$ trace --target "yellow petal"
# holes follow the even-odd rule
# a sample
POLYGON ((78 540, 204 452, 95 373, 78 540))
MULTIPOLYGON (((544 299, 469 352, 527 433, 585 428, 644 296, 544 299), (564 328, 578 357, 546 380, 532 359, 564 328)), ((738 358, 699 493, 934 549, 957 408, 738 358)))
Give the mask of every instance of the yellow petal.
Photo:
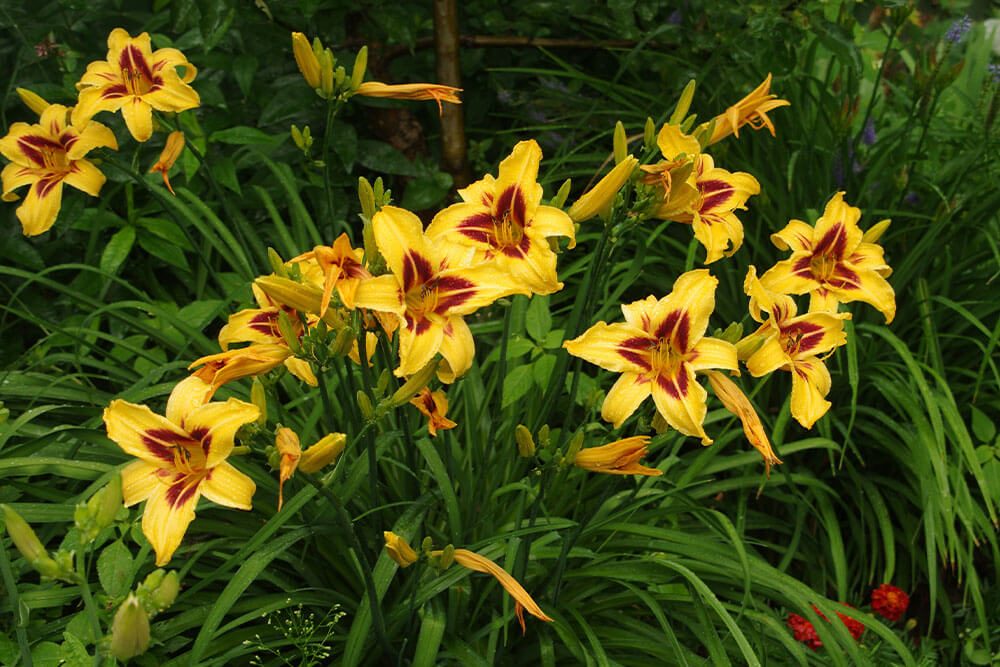
POLYGON ((761 455, 764 461, 768 477, 771 465, 783 463, 775 454, 771 446, 769 439, 756 411, 746 396, 735 383, 724 374, 718 371, 708 371, 706 374, 715 393, 726 409, 738 417, 741 421, 746 437, 750 443, 761 455))
POLYGON ((641 465, 638 461, 646 456, 649 436, 635 436, 630 438, 619 440, 597 447, 586 448, 578 452, 572 463, 576 466, 590 471, 608 474, 655 476, 662 475, 662 471, 641 465))
POLYGON ((374 216, 372 226, 378 248, 385 259, 388 267, 399 280, 404 292, 429 281, 439 268, 432 263, 435 255, 425 237, 420 219, 410 211, 392 206, 384 206, 374 216))
POLYGON ((760 377, 779 369, 792 361, 781 345, 779 338, 776 333, 767 339, 746 360, 747 369, 755 377, 760 377))
POLYGON ((618 379, 609 391, 603 403, 601 415, 604 420, 612 423, 615 428, 619 428, 626 419, 633 414, 638 407, 651 394, 651 383, 637 373, 625 372, 618 379))
POLYGON ((617 194, 629 179, 638 164, 637 159, 630 155, 626 159, 619 163, 592 188, 575 202, 569 210, 569 218, 576 222, 582 222, 601 214, 611 205, 617 194))
POLYGON ((224 402, 214 402, 196 407, 185 415, 182 424, 183 428, 200 441, 206 457, 205 468, 213 468, 223 461, 232 450, 236 433, 242 425, 256 421, 260 415, 259 409, 253 404, 231 398, 224 402))
POLYGON ((682 154, 693 157, 699 154, 701 150, 699 142, 693 137, 682 132, 679 126, 673 125, 665 124, 659 133, 657 139, 657 144, 660 149, 663 156, 668 160, 673 160, 682 154))
POLYGON ((64 178, 64 183, 80 190, 92 196, 97 196, 106 179, 103 173, 95 166, 90 162, 84 159, 80 159, 73 162, 69 171, 64 178))
POLYGON ((572 249, 576 246, 575 233, 575 226, 572 218, 560 209, 550 206, 540 206, 536 209, 534 217, 530 221, 526 233, 535 238, 549 238, 555 236, 565 237, 569 239, 568 249, 572 249))
POLYGON ((648 348, 656 342, 644 331, 626 323, 608 324, 602 321, 597 323, 575 339, 563 342, 563 346, 571 354, 613 372, 622 372, 643 373, 650 369, 648 348))
POLYGON ((142 522, 143 533, 150 542, 156 555, 156 566, 164 566, 169 562, 183 538, 189 524, 195 517, 194 509, 200 494, 200 477, 186 477, 179 474, 166 484, 159 484, 154 490, 145 507, 142 522))
POLYGON ((166 418, 173 423, 178 425, 182 424, 185 416, 198 407, 208 402, 216 389, 211 384, 196 376, 192 375, 177 383, 169 396, 165 412, 166 418))
POLYGON ((814 228, 801 220, 790 220, 782 230, 771 235, 771 240, 774 245, 781 250, 803 251, 812 252, 814 228))
POLYGON ((387 274, 360 281, 354 295, 355 307, 363 308, 400 315, 405 311, 401 286, 398 278, 392 274, 387 274))
POLYGON ((310 88, 316 89, 320 87, 320 65, 310 43, 304 34, 300 32, 293 32, 292 36, 293 54, 300 71, 307 82, 310 88))
POLYGON ((831 379, 829 373, 824 363, 815 358, 795 362, 792 375, 791 414, 804 428, 810 429, 815 422, 827 412, 831 405, 825 398, 831 387, 831 379))
POLYGON ((22 225, 22 231, 25 236, 35 236, 48 231, 54 223, 61 207, 62 191, 62 180, 50 178, 36 181, 32 186, 20 207, 16 210, 16 214, 22 225))
MULTIPOLYGON (((149 498, 157 487, 162 484, 159 477, 162 468, 142 460, 137 460, 124 467, 121 471, 122 482, 123 502, 127 508, 149 498)), ((164 470, 164 474, 170 474, 164 470)))
POLYGON ((537 183, 538 168, 542 157, 542 151, 535 140, 526 140, 515 145, 510 155, 500 163, 496 183, 495 217, 501 218, 509 211, 513 217, 519 218, 523 223, 532 220, 543 195, 542 186, 537 183))
POLYGON ((303 359, 293 357, 289 357, 283 362, 287 370, 294 376, 308 385, 314 387, 318 386, 318 380, 315 375, 309 362, 303 359))
POLYGON ((703 445, 711 444, 712 440, 704 431, 703 424, 707 409, 707 392, 695 379, 694 373, 688 364, 682 363, 674 375, 661 374, 652 381, 652 396, 659 412, 670 426, 683 434, 701 438, 703 445))
POLYGON ((444 361, 438 366, 437 375, 440 381, 446 383, 454 382, 456 378, 462 376, 471 367, 475 352, 474 340, 471 331, 461 316, 452 316, 443 327, 440 351, 444 361))
POLYGON ((131 99, 127 99, 124 104, 120 107, 125 123, 134 139, 139 142, 145 142, 152 136, 152 110, 149 104, 140 97, 132 97, 131 99))
POLYGON ((34 169, 27 168, 15 163, 8 163, 0 174, 0 181, 2 181, 2 199, 9 202, 18 200, 20 197, 12 192, 16 189, 31 184, 38 180, 39 176, 34 169))
POLYGON ((428 364, 440 350, 443 337, 443 325, 430 319, 423 318, 399 329, 399 349, 400 365, 394 372, 395 376, 402 377, 414 374, 428 364))
POLYGON ((695 372, 712 369, 738 370, 738 361, 736 347, 727 341, 710 337, 704 337, 697 342, 686 360, 688 364, 695 372))
POLYGON ((471 551, 459 548, 454 551, 455 562, 466 568, 492 575, 514 599, 530 613, 541 620, 548 622, 552 622, 551 618, 546 615, 521 585, 508 573, 493 561, 471 551))
POLYGON ((252 479, 227 462, 223 462, 210 469, 201 486, 201 492, 207 499, 215 503, 226 507, 245 510, 250 510, 252 507, 251 503, 256 487, 252 479))
POLYGON ((175 459, 171 447, 190 443, 191 437, 183 428, 164 417, 153 413, 147 406, 129 403, 117 398, 104 410, 103 417, 109 438, 117 444, 127 453, 151 464, 162 466, 173 466, 175 459))
POLYGON ((719 281, 705 269, 699 269, 684 273, 675 281, 672 292, 658 304, 654 315, 651 319, 651 331, 656 338, 670 338, 680 351, 686 352, 699 340, 703 337, 707 329, 710 317, 715 307, 715 291, 719 281))
POLYGON ((407 567, 418 560, 418 555, 406 541, 398 535, 389 531, 384 531, 383 535, 386 543, 386 551, 390 558, 402 567, 407 567))

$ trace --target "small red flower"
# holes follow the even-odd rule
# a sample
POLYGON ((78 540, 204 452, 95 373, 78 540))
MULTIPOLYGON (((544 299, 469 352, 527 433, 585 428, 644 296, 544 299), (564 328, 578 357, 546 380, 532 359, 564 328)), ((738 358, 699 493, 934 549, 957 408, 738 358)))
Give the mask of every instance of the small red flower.
POLYGON ((793 631, 795 640, 803 642, 812 650, 816 650, 822 646, 822 642, 819 638, 811 622, 796 614, 790 613, 786 623, 793 631))
POLYGON ((909 603, 909 596, 901 589, 893 585, 883 583, 872 592, 871 600, 872 610, 887 619, 893 622, 898 621, 906 611, 909 603))

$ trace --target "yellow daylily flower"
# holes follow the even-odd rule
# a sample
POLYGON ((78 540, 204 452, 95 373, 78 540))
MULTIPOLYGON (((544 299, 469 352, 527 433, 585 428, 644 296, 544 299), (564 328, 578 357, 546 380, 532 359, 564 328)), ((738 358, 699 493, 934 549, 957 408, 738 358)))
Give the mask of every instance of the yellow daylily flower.
POLYGON ((424 387, 410 402, 428 419, 428 431, 431 436, 436 436, 437 429, 450 429, 458 426, 455 422, 445 417, 448 407, 448 401, 444 391, 431 391, 428 387, 424 387))
POLYGON ((461 105, 461 100, 458 96, 462 89, 439 84, 418 83, 410 84, 387 84, 375 81, 360 83, 356 93, 364 96, 380 98, 390 98, 414 100, 422 100, 433 99, 437 102, 439 109, 439 115, 442 111, 442 101, 461 105))
POLYGON ((174 131, 169 134, 166 140, 165 145, 157 162, 150 168, 149 173, 160 172, 165 185, 172 194, 175 194, 169 181, 168 172, 180 155, 185 145, 185 140, 184 133, 180 131, 174 131))
POLYGON ((618 428, 650 394, 659 413, 672 428, 686 435, 699 437, 706 446, 712 442, 703 429, 707 392, 695 379, 696 372, 712 369, 737 370, 736 348, 725 340, 704 336, 715 305, 715 292, 718 282, 705 268, 682 274, 677 280, 671 293, 659 300, 653 296, 621 306, 626 322, 611 324, 599 322, 577 338, 563 344, 570 354, 622 375, 608 393, 602 407, 602 418, 618 428))
POLYGON ((371 274, 363 265, 363 249, 353 249, 346 233, 342 233, 331 246, 317 246, 311 251, 291 259, 288 263, 305 262, 305 260, 314 260, 322 274, 323 294, 319 312, 321 318, 326 312, 335 287, 344 307, 354 309, 354 294, 361 280, 371 278, 371 274))
POLYGON ((569 238, 569 248, 575 247, 575 230, 572 219, 559 208, 540 205, 544 189, 536 182, 542 151, 534 140, 518 142, 510 155, 500 163, 497 179, 490 175, 457 192, 464 202, 452 205, 435 215, 426 232, 427 237, 435 241, 443 239, 456 244, 476 249, 475 261, 494 260, 502 270, 510 273, 517 281, 536 294, 550 294, 562 288, 556 272, 556 256, 548 242, 548 237, 561 236, 569 238))
POLYGON ((626 159, 619 163, 592 188, 578 199, 571 207, 568 213, 569 217, 575 222, 582 222, 599 215, 605 215, 605 211, 610 207, 615 197, 631 176, 639 162, 630 154, 626 159))
POLYGON ((716 395, 727 410, 738 417, 741 421, 745 435, 750 443, 761 455, 765 464, 765 474, 769 477, 771 465, 783 463, 772 450, 771 444, 758 415, 747 397, 733 381, 723 372, 711 370, 705 372, 716 395))
MULTIPOLYGON (((711 145, 732 134, 738 137, 739 128, 747 124, 756 130, 766 127, 774 137, 776 132, 767 112, 779 107, 791 105, 787 100, 778 99, 776 95, 770 93, 770 88, 772 75, 769 73, 766 78, 757 88, 734 105, 729 107, 726 112, 715 117, 715 125, 712 135, 706 142, 706 146, 711 145)), ((699 129, 708 127, 709 123, 704 123, 699 129)))
POLYGON ((619 440, 600 446, 580 450, 573 461, 575 466, 594 472, 623 475, 633 474, 647 476, 657 476, 662 475, 662 471, 644 466, 639 463, 640 459, 644 458, 648 450, 649 436, 637 436, 619 440))
POLYGON ((8 134, 0 140, 0 153, 11 162, 0 173, 4 201, 16 201, 19 197, 13 191, 27 184, 31 187, 25 200, 16 212, 25 236, 35 236, 48 230, 56 220, 61 204, 63 183, 68 184, 92 196, 97 196, 106 179, 99 169, 83 157, 95 147, 105 147, 117 150, 116 140, 110 129, 99 123, 91 123, 85 127, 66 123, 68 108, 54 103, 44 109, 37 125, 18 122, 11 125, 8 134))
POLYGON ((170 47, 151 51, 150 37, 146 31, 133 38, 123 28, 115 28, 108 37, 108 51, 106 60, 91 62, 81 80, 76 84, 79 91, 78 102, 72 113, 74 125, 84 124, 100 111, 121 111, 130 133, 139 142, 146 142, 152 134, 152 110, 178 112, 200 106, 199 94, 188 84, 195 78, 197 70, 179 50, 170 47), (176 72, 177 67, 185 68, 183 79, 176 72))
POLYGON ((189 382, 179 384, 168 400, 165 416, 156 415, 148 407, 116 399, 105 410, 103 416, 109 438, 115 442, 127 453, 140 459, 122 469, 123 496, 126 507, 147 500, 142 522, 142 530, 156 552, 156 566, 166 565, 181 542, 188 526, 195 516, 194 509, 201 495, 218 504, 228 507, 249 510, 255 487, 254 481, 225 461, 233 449, 236 432, 241 426, 258 420, 259 410, 253 405, 232 398, 225 402, 198 403, 190 399, 197 394, 189 382))
POLYGON ((386 543, 386 551, 390 558, 402 567, 407 567, 418 561, 418 555, 406 541, 398 535, 390 531, 384 531, 383 535, 386 543))
POLYGON ((422 369, 440 352, 443 358, 437 372, 441 382, 450 383, 470 368, 474 355, 474 343, 471 332, 463 317, 503 297, 516 293, 528 293, 527 288, 489 262, 469 266, 473 249, 465 251, 434 242, 424 235, 419 218, 411 212, 392 206, 384 206, 374 216, 372 226, 376 243, 391 273, 361 281, 355 293, 355 306, 392 314, 400 320, 399 347, 400 366, 393 372, 398 376, 410 376, 422 369))
POLYGON ((843 320, 850 317, 849 313, 812 312, 798 316, 794 300, 789 296, 772 292, 757 277, 755 267, 750 265, 744 286, 745 291, 750 297, 750 315, 763 325, 737 344, 737 350, 753 377, 760 377, 776 370, 786 370, 792 372, 791 415, 807 430, 832 406, 825 398, 831 387, 830 374, 820 356, 830 353, 837 347, 846 344, 846 334, 843 329, 843 320), (769 316, 765 321, 764 312, 769 316))
POLYGON ((858 223, 861 213, 859 208, 848 205, 843 199, 844 192, 838 192, 829 200, 822 215, 813 228, 801 220, 791 220, 785 228, 771 236, 772 243, 780 249, 793 251, 789 258, 778 263, 760 277, 760 281, 766 289, 782 294, 810 294, 809 310, 835 312, 838 304, 859 300, 871 304, 884 315, 888 324, 895 316, 896 307, 894 290, 886 279, 893 270, 885 263, 883 248, 875 243, 865 242, 858 223))
MULTIPOLYGON (((460 548, 454 550, 454 559, 457 564, 472 570, 489 574, 495 578, 500 584, 516 601, 515 610, 517 617, 522 628, 522 633, 526 632, 523 613, 525 609, 534 616, 545 622, 553 622, 552 618, 548 617, 518 581, 493 561, 477 553, 460 548)), ((431 555, 441 555, 443 551, 432 551, 431 555)))
POLYGON ((288 364, 292 356, 292 351, 284 344, 257 343, 243 348, 232 349, 216 354, 201 357, 190 364, 189 369, 201 366, 193 375, 200 378, 213 387, 213 391, 224 384, 233 381, 266 373, 283 363, 297 377, 311 386, 317 386, 318 382, 308 363, 302 360, 296 360, 301 364, 288 364))

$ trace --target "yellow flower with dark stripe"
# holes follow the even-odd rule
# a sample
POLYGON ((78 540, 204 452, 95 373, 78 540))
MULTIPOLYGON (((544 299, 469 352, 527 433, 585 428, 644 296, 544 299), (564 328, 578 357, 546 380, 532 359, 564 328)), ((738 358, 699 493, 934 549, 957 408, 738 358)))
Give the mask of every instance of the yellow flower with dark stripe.
POLYGON ((599 322, 577 338, 563 344, 569 353, 621 375, 606 397, 602 407, 602 417, 618 428, 650 394, 659 413, 671 427, 686 435, 699 437, 706 446, 712 442, 703 429, 707 392, 695 379, 695 372, 711 369, 737 370, 737 350, 731 343, 704 335, 715 304, 715 292, 718 282, 705 268, 684 273, 676 280, 672 293, 658 300, 653 296, 622 306, 626 322, 610 324, 599 322))
POLYGON ((104 412, 104 420, 109 438, 118 444, 123 450, 139 459, 122 469, 123 496, 126 507, 147 500, 142 522, 142 530, 156 552, 156 566, 166 565, 181 542, 189 524, 195 517, 194 509, 200 496, 227 507, 249 510, 255 489, 254 482, 226 461, 233 449, 236 432, 241 426, 258 420, 259 410, 253 405, 232 398, 225 402, 203 402, 207 386, 196 378, 189 378, 177 385, 168 400, 165 417, 155 414, 146 406, 115 399, 104 412))
POLYGON ((106 179, 102 172, 84 157, 91 150, 97 147, 117 148, 116 140, 110 129, 96 122, 83 127, 66 123, 68 110, 65 106, 54 104, 48 106, 41 114, 38 124, 14 123, 5 137, 0 140, 0 153, 10 161, 1 174, 4 201, 16 201, 19 197, 13 191, 27 184, 31 187, 25 200, 16 212, 25 236, 35 236, 48 230, 55 221, 61 206, 63 183, 68 184, 92 196, 98 194, 106 179))
POLYGON ((115 28, 108 37, 107 60, 91 62, 76 88, 80 91, 78 102, 73 111, 74 125, 83 125, 99 111, 121 111, 129 131, 137 141, 144 142, 152 135, 152 110, 178 112, 200 106, 199 94, 188 84, 195 78, 197 70, 178 49, 162 48, 152 52, 149 33, 144 32, 133 39, 123 28, 115 28), (183 79, 176 71, 177 67, 184 68, 183 79))

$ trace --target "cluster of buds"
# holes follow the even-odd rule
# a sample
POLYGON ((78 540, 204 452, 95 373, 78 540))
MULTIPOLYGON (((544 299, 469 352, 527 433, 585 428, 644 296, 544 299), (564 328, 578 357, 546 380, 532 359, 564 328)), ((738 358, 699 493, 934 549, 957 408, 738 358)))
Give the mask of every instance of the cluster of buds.
POLYGON ((45 578, 60 580, 69 583, 77 583, 78 579, 73 567, 73 552, 61 550, 50 555, 41 542, 32 528, 13 508, 5 504, 0 504, 0 513, 3 517, 6 531, 15 546, 30 566, 38 572, 45 578))
POLYGON ((107 485, 98 490, 86 503, 80 503, 75 507, 74 518, 82 543, 89 543, 96 539, 99 533, 110 525, 123 505, 122 486, 121 475, 115 474, 107 485))
POLYGON ((150 642, 150 628, 149 621, 158 614, 171 606, 179 591, 180 581, 176 571, 167 572, 162 569, 157 569, 148 575, 134 593, 130 593, 126 599, 119 607, 112 622, 109 646, 111 654, 118 660, 128 660, 145 652, 150 642))
POLYGON ((325 48, 319 38, 315 38, 311 44, 303 33, 295 31, 292 35, 293 52, 296 62, 304 78, 320 97, 327 99, 347 97, 356 92, 362 83, 367 66, 367 46, 362 47, 356 57, 350 78, 348 80, 345 68, 337 64, 337 60, 329 48, 325 48))

